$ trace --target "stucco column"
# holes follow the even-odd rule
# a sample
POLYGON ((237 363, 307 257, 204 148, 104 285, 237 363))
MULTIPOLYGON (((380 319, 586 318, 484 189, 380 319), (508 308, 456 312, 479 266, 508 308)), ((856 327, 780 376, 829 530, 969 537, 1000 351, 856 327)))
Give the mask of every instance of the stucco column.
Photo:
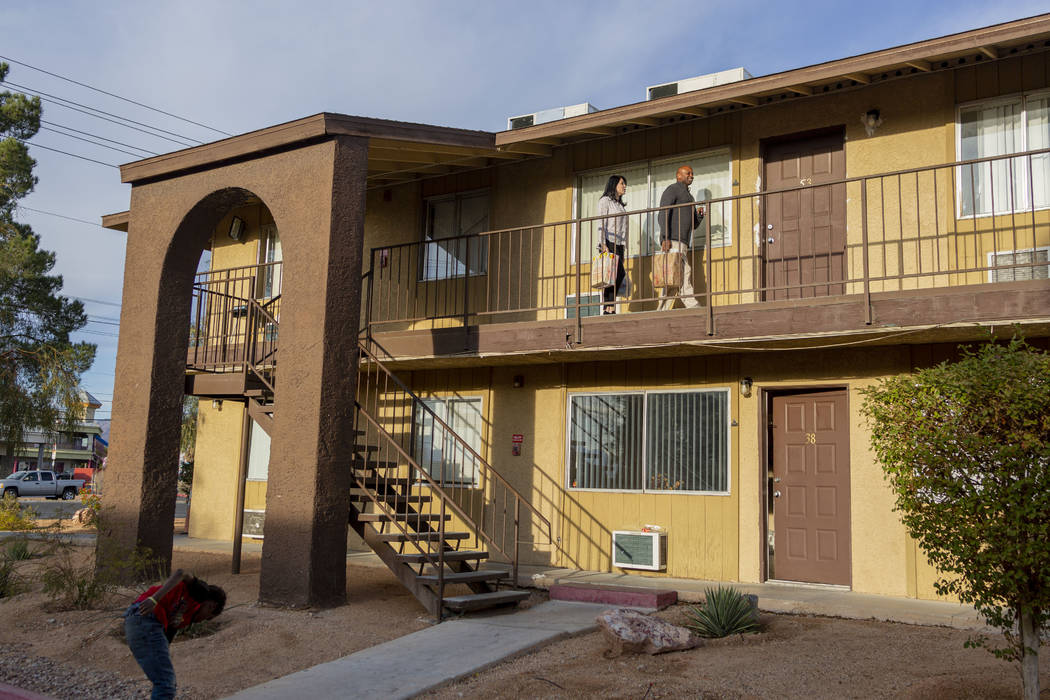
POLYGON ((290 606, 332 606, 346 601, 346 542, 348 527, 353 406, 357 375, 355 361, 361 298, 361 266, 364 232, 367 138, 337 137, 334 142, 330 190, 311 204, 328 210, 327 227, 296 237, 303 249, 285 255, 277 364, 274 423, 267 487, 267 503, 260 590, 261 601, 290 606))

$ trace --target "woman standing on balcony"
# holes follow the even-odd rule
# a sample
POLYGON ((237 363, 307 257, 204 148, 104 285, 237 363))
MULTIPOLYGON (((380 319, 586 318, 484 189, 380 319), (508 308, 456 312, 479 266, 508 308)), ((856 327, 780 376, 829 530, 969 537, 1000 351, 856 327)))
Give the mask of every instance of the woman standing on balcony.
POLYGON ((615 254, 618 260, 615 285, 603 289, 603 314, 615 314, 615 300, 618 290, 626 297, 627 289, 625 285, 626 273, 624 265, 628 228, 628 218, 623 197, 627 186, 626 179, 620 175, 611 175, 598 203, 597 214, 603 218, 599 219, 599 232, 602 236, 601 251, 615 254))

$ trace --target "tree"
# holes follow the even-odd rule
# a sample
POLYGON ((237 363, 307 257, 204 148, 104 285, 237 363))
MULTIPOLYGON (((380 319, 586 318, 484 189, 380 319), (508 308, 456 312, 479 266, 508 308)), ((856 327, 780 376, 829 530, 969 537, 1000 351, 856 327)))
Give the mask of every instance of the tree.
MULTIPOLYGON (((32 172, 35 163, 24 142, 39 130, 41 111, 39 99, 5 91, 0 93, 0 440, 9 461, 23 442, 26 430, 35 429, 50 433, 73 428, 82 411, 79 389, 80 374, 91 366, 95 351, 94 344, 70 342, 70 334, 85 325, 86 317, 81 303, 61 296, 62 277, 50 274, 55 264, 55 254, 39 248, 39 238, 28 226, 14 221, 14 211, 18 200, 31 192, 37 181, 32 172)), ((9 65, 0 62, 0 82, 6 77, 9 65)))
POLYGON ((1039 697, 1038 653, 1041 635, 1050 619, 1050 356, 1016 339, 1006 345, 989 342, 975 351, 964 349, 959 361, 884 380, 866 391, 863 410, 872 428, 873 447, 892 486, 903 523, 943 576, 935 584, 938 593, 956 595, 961 601, 972 604, 990 625, 1003 629, 1006 646, 992 649, 982 637, 967 644, 987 646, 997 657, 1019 662, 1026 699, 1039 697))
POLYGON ((179 489, 182 493, 189 494, 192 488, 193 468, 195 457, 195 446, 197 433, 199 397, 194 396, 185 396, 183 402, 180 445, 180 462, 178 476, 179 489))

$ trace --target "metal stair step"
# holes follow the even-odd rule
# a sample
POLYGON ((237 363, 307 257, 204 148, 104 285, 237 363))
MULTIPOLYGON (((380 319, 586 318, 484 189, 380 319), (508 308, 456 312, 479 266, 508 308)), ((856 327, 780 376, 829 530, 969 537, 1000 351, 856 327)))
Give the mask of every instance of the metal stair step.
MULTIPOLYGON (((436 542, 440 542, 442 538, 440 534, 436 532, 407 534, 399 532, 393 532, 389 533, 379 533, 375 536, 378 540, 386 542, 410 542, 415 541, 436 542)), ((463 540, 471 538, 471 534, 466 532, 448 532, 444 533, 444 540, 463 540)))
POLYGON ((356 456, 351 459, 351 466, 356 469, 378 470, 379 469, 396 469, 401 466, 398 462, 392 461, 377 460, 371 459, 364 459, 356 456))
POLYGON ((379 446, 376 445, 356 444, 353 447, 353 451, 356 453, 366 453, 364 454, 375 452, 379 450, 379 446))
MULTIPOLYGON (((415 503, 420 504, 432 501, 434 497, 427 495, 408 495, 410 496, 387 494, 375 494, 378 501, 391 505, 406 505, 410 503, 415 503)), ((368 493, 355 493, 351 492, 351 501, 371 502, 372 500, 368 493)))
MULTIPOLYGON (((488 555, 488 551, 464 550, 445 551, 444 558, 446 562, 457 561, 463 561, 487 559, 488 555)), ((398 558, 407 563, 418 564, 432 562, 437 563, 439 555, 436 551, 429 555, 425 555, 421 553, 405 553, 398 555, 398 558)))
MULTIPOLYGON (((357 516, 360 521, 367 522, 384 522, 394 520, 404 522, 428 522, 439 521, 443 518, 440 514, 400 513, 361 513, 357 516)), ((444 520, 451 520, 451 515, 446 514, 444 520)))
MULTIPOLYGON (((494 581, 509 577, 509 572, 502 569, 481 569, 481 570, 462 572, 447 572, 443 575, 445 584, 473 583, 473 582, 494 581)), ((440 578, 435 574, 424 574, 417 577, 417 581, 427 584, 434 585, 438 584, 440 578)))
POLYGON ((514 603, 527 599, 530 595, 529 591, 513 590, 498 591, 476 594, 471 594, 444 598, 443 605, 450 610, 464 612, 514 603))
POLYGON ((380 488, 394 488, 407 486, 413 481, 409 479, 397 477, 385 478, 381 478, 373 476, 368 476, 364 477, 359 477, 356 485, 361 488, 376 490, 380 488))

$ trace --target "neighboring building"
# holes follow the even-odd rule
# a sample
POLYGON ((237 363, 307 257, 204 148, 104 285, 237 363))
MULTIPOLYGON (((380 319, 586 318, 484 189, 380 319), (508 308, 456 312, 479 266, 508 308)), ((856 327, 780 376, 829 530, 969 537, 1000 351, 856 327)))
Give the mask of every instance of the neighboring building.
MULTIPOLYGON (((748 582, 779 580, 838 586, 876 595, 933 598, 936 573, 900 523, 861 414, 862 391, 877 380, 953 358, 957 344, 1020 332, 1043 348, 1050 334, 1050 14, 766 76, 660 85, 650 100, 491 134, 326 114, 124 166, 122 179, 133 184, 131 211, 106 217, 105 225, 130 231, 111 468, 127 497, 128 525, 113 543, 145 543, 164 553, 165 501, 143 484, 173 484, 172 423, 187 319, 195 330, 187 361, 186 392, 201 395, 191 536, 237 538, 239 491, 251 536, 265 532, 261 598, 277 602, 325 604, 342 600, 344 518, 433 611, 437 594, 409 565, 440 561, 431 541, 445 534, 447 563, 456 556, 451 531, 478 532, 491 557, 521 563, 595 570, 614 570, 613 533, 660 526, 667 557, 647 575, 748 582), (689 251, 699 307, 660 312, 651 274, 656 254, 660 195, 684 163, 696 171, 692 191, 708 210, 689 251), (590 286, 590 263, 599 240, 596 201, 613 172, 628 178, 627 294, 613 315, 599 315, 601 295, 590 286), (202 247, 211 249, 211 271, 189 282, 202 247)), ((650 534, 617 539, 616 561, 652 559, 650 534)))
MULTIPOLYGON (((108 444, 102 436, 103 432, 102 426, 94 418, 95 411, 102 406, 101 402, 87 391, 80 390, 84 414, 73 431, 63 431, 51 436, 39 430, 26 432, 23 447, 16 453, 12 471, 38 469, 52 470, 59 473, 70 473, 76 478, 91 482, 106 456, 108 444)), ((0 455, 5 455, 4 447, 0 447, 0 455)))

